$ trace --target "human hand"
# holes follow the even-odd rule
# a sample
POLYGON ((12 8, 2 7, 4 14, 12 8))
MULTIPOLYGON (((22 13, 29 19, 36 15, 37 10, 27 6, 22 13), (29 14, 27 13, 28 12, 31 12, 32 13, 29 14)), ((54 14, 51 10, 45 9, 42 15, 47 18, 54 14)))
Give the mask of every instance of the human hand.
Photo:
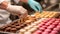
POLYGON ((42 12, 42 8, 40 4, 37 2, 33 0, 28 0, 28 5, 29 3, 30 7, 36 11, 42 12))

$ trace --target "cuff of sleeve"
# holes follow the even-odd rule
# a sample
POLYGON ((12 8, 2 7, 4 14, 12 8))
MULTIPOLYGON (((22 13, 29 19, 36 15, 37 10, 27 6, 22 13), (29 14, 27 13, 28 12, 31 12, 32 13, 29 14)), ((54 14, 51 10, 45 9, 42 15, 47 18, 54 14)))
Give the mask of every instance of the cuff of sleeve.
POLYGON ((0 5, 3 1, 5 0, 0 0, 0 5))

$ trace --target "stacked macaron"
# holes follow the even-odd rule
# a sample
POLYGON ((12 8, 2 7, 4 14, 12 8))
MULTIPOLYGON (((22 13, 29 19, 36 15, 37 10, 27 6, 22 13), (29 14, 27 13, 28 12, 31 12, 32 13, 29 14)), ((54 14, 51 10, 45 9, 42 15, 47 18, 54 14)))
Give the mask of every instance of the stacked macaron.
POLYGON ((46 21, 44 20, 41 24, 37 25, 40 27, 34 32, 32 33, 35 34, 59 34, 60 30, 60 19, 55 18, 51 18, 52 19, 46 21))

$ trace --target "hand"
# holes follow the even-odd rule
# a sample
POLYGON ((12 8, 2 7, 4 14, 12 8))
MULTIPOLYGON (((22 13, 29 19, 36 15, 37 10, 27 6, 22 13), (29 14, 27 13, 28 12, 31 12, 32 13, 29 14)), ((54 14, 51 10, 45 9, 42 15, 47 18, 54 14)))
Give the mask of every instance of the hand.
POLYGON ((18 15, 19 19, 20 17, 21 23, 24 23, 26 21, 28 14, 27 12, 21 15, 18 15))
POLYGON ((38 11, 42 12, 42 8, 40 4, 37 2, 33 0, 28 0, 28 5, 29 3, 30 7, 36 11, 38 11))
POLYGON ((19 15, 19 16, 27 14, 27 10, 25 9, 21 6, 12 5, 8 5, 7 9, 6 10, 10 12, 10 13, 15 15, 19 15))

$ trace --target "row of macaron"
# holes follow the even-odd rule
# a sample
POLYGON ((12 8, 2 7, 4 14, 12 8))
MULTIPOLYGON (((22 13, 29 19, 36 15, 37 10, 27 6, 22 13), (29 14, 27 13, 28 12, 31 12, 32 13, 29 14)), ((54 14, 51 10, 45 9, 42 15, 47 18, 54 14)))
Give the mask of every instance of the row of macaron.
POLYGON ((38 24, 42 23, 40 22, 46 19, 44 18, 41 19, 33 23, 30 24, 32 25, 29 25, 26 27, 22 29, 20 29, 20 33, 18 34, 25 34, 29 33, 32 34, 32 31, 33 33, 36 29, 37 31, 38 25, 38 24))
POLYGON ((56 19, 55 18, 47 20, 46 19, 43 23, 42 21, 42 24, 39 24, 39 28, 32 34, 58 34, 60 31, 59 32, 60 28, 60 19, 56 19))

